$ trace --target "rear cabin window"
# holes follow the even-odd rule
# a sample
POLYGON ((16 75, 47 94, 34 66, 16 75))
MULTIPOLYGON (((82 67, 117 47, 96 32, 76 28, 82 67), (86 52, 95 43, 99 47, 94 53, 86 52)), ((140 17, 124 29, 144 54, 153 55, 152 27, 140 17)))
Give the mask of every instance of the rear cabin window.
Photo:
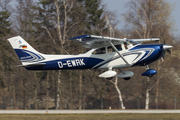
POLYGON ((105 54, 106 52, 105 47, 101 48, 100 48, 94 51, 92 54, 105 54))
POLYGON ((108 48, 108 53, 115 52, 115 51, 110 45, 108 48))

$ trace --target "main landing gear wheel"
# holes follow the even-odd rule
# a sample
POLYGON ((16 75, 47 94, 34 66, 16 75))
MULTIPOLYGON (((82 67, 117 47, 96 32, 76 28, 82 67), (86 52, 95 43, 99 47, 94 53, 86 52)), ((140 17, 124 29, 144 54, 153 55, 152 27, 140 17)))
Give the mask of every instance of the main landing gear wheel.
POLYGON ((129 81, 131 77, 126 77, 128 78, 122 78, 127 81, 128 79, 129 81))
POLYGON ((112 80, 114 78, 112 77, 108 78, 105 79, 109 80, 112 80))

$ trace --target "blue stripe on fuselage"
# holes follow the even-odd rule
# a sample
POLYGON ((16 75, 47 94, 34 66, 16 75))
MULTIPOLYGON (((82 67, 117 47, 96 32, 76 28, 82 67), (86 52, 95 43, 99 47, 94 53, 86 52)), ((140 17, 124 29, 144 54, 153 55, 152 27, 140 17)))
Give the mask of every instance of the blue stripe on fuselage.
POLYGON ((26 69, 31 70, 54 70, 69 69, 90 69, 94 66, 103 61, 105 60, 96 58, 83 57, 79 57, 75 58, 69 58, 56 60, 44 62, 41 63, 45 63, 47 64, 43 66, 31 67, 26 67, 26 69))
POLYGON ((14 49, 14 50, 18 56, 22 63, 23 62, 38 62, 44 60, 45 60, 45 58, 39 54, 32 52, 28 50, 22 49, 14 49))

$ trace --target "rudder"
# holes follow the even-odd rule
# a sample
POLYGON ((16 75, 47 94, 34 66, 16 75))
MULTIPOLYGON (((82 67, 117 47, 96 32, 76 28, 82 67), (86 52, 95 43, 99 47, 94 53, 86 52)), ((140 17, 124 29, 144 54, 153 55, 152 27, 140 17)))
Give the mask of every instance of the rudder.
POLYGON ((30 45, 21 37, 20 36, 16 36, 16 37, 9 38, 8 40, 18 56, 23 65, 30 64, 32 64, 34 62, 39 62, 45 59, 42 54, 37 51, 30 45))

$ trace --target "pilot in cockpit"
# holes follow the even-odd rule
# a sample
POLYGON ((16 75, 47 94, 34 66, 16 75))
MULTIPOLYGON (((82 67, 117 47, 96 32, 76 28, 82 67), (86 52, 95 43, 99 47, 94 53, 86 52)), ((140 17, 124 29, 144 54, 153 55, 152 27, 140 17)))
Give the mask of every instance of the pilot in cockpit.
POLYGON ((125 49, 128 49, 127 44, 125 41, 124 44, 125 49))
POLYGON ((114 46, 116 47, 118 51, 121 51, 122 49, 121 44, 117 45, 114 46))

